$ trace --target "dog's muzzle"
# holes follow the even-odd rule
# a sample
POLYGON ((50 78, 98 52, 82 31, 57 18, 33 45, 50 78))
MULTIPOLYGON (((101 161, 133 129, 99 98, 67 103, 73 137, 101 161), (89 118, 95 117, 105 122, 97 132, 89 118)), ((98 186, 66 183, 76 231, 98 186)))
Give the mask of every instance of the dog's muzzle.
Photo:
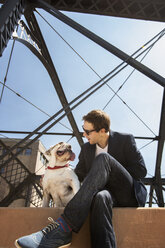
POLYGON ((70 159, 68 160, 73 161, 74 161, 75 157, 75 153, 71 152, 73 151, 69 149, 65 149, 63 150, 59 150, 56 152, 58 156, 62 156, 63 155, 67 152, 71 153, 70 154, 70 159))
POLYGON ((70 160, 73 161, 74 161, 75 157, 75 152, 74 154, 71 150, 70 152, 71 156, 70 154, 70 160))

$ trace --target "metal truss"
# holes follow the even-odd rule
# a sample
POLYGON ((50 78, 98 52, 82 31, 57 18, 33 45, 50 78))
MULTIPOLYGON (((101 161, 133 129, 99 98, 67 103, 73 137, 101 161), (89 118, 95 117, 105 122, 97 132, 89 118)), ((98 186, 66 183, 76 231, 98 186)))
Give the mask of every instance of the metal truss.
POLYGON ((15 0, 11 1, 6 1, 6 3, 4 4, 0 10, 0 56, 1 56, 3 51, 7 45, 8 42, 15 28, 15 27, 18 23, 18 21, 23 13, 25 5, 25 1, 23 0, 15 0))
POLYGON ((148 1, 144 0, 94 0, 96 1, 90 0, 55 0, 57 1, 51 0, 45 0, 45 3, 47 3, 59 10, 73 11, 77 12, 94 14, 105 15, 120 17, 124 17, 137 19, 150 20, 161 21, 165 21, 165 4, 164 0, 152 0, 148 1))
MULTIPOLYGON (((62 105, 62 109, 56 113, 32 132, 27 134, 27 136, 21 141, 9 149, 8 149, 6 153, 0 157, 0 168, 7 170, 16 163, 20 166, 16 167, 17 172, 20 171, 21 179, 14 181, 14 183, 5 176, 0 175, 6 182, 10 189, 8 195, 0 202, 0 206, 7 206, 15 199, 24 194, 27 189, 31 192, 33 191, 29 185, 33 185, 35 192, 41 201, 42 195, 42 190, 36 180, 36 176, 30 173, 17 157, 21 151, 31 144, 42 135, 47 134, 55 135, 58 133, 48 133, 48 130, 65 116, 67 116, 73 130, 74 131, 70 135, 75 136, 80 145, 83 145, 82 135, 79 131, 73 115, 71 111, 79 105, 83 101, 106 83, 103 79, 107 80, 107 77, 100 80, 92 87, 88 89, 82 94, 69 103, 68 103, 54 66, 33 11, 35 7, 42 8, 51 14, 90 39, 116 56, 123 60, 123 64, 130 65, 165 88, 165 79, 152 70, 140 63, 132 56, 126 54, 117 48, 83 27, 57 10, 68 10, 87 13, 92 13, 105 15, 120 16, 132 18, 137 18, 147 20, 154 20, 165 21, 165 4, 163 0, 155 1, 141 1, 124 0, 108 1, 76 0, 68 2, 67 0, 52 1, 50 0, 26 1, 26 6, 24 1, 19 0, 15 1, 7 0, 0 12, 0 30, 1 34, 0 41, 0 53, 1 55, 15 27, 22 13, 23 13, 28 24, 28 28, 22 21, 21 24, 32 43, 22 37, 14 36, 14 39, 20 42, 30 49, 29 50, 39 58, 47 70, 60 100, 62 105), (14 153, 14 149, 26 141, 28 143, 20 150, 14 153), (34 134, 35 138, 29 140, 34 134), (34 42, 38 46, 34 48, 34 42), (42 128, 46 128, 44 130, 40 131, 42 128)), ((157 156, 155 170, 155 176, 152 178, 145 178, 144 183, 150 187, 149 207, 156 203, 159 207, 164 207, 163 190, 164 192, 165 179, 161 178, 160 170, 165 137, 165 94, 163 94, 162 107, 159 133, 158 137, 152 138, 158 140, 157 156)), ((34 203, 35 206, 40 206, 40 203, 34 203)), ((0 141, 1 145, 5 146, 4 142, 0 141)), ((69 135, 67 134, 61 133, 61 135, 69 135)), ((139 137, 143 139, 144 137, 139 137)))

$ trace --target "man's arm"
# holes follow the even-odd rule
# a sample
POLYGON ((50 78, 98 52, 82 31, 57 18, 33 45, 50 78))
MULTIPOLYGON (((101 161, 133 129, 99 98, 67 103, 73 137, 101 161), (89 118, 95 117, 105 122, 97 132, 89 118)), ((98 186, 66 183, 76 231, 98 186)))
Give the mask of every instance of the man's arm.
POLYGON ((82 182, 84 179, 86 175, 85 165, 85 161, 84 156, 83 148, 82 146, 79 156, 79 161, 75 169, 76 170, 74 170, 78 177, 80 182, 82 182))
POLYGON ((137 148, 135 140, 133 136, 128 134, 125 147, 125 151, 127 155, 127 163, 126 168, 133 177, 133 178, 137 180, 140 179, 144 178, 146 176, 147 172, 144 160, 140 152, 137 148))

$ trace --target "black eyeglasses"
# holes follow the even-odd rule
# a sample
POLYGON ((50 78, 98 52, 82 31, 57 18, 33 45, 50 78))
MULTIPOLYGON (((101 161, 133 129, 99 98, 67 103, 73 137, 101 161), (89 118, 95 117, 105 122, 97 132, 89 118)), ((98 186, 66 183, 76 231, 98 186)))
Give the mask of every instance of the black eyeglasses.
POLYGON ((94 129, 90 130, 84 129, 83 125, 82 127, 83 129, 86 134, 88 135, 92 132, 97 130, 94 129))

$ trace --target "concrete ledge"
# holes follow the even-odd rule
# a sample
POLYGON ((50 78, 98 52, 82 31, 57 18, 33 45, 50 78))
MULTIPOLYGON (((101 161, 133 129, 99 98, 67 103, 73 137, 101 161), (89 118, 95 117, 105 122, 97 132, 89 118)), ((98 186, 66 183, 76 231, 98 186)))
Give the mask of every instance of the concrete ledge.
MULTIPOLYGON (((48 217, 51 217, 55 219, 58 218, 63 211, 63 209, 57 208, 0 208, 0 248, 14 248, 14 242, 17 238, 22 236, 27 235, 40 230, 48 224, 49 224, 48 217)), ((70 247, 71 248, 90 248, 90 243, 89 226, 87 222, 86 222, 82 228, 78 235, 74 233, 73 234, 73 241, 70 247)))
MULTIPOLYGON (((165 248, 165 208, 114 208, 113 222, 116 234, 118 248, 165 248)), ((0 208, 0 248, 14 248, 14 240, 19 237, 25 235, 35 232, 41 229, 48 224, 47 218, 50 216, 56 218, 62 213, 63 209, 51 208, 0 208)), ((90 248, 90 241, 89 226, 88 219, 78 234, 73 233, 73 239, 70 248, 90 248)))
POLYGON ((165 208, 116 208, 114 210, 114 214, 113 218, 117 241, 118 248, 165 248, 165 208))

